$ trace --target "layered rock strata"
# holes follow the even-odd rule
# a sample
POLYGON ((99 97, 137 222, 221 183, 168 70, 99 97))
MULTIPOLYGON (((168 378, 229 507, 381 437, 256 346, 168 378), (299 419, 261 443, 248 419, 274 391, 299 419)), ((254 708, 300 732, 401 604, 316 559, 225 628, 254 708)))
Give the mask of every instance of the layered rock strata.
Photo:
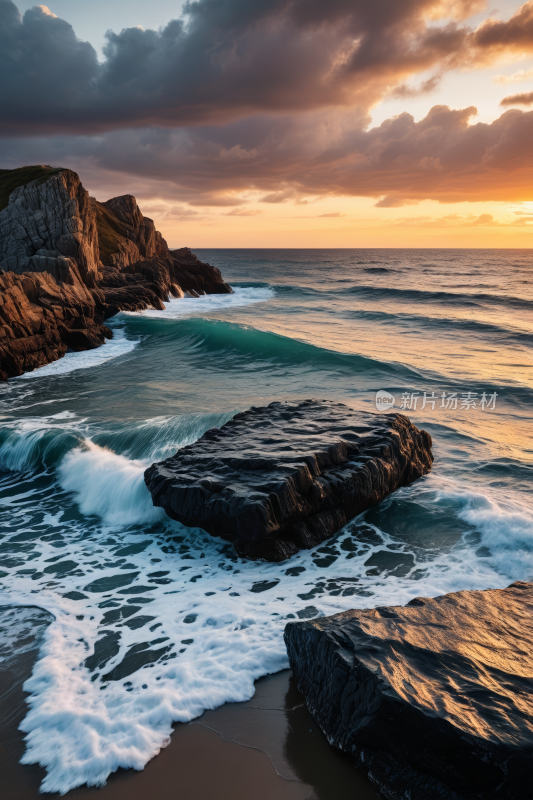
POLYGON ((529 797, 533 754, 533 584, 518 582, 502 590, 464 591, 433 598, 416 598, 406 606, 347 611, 330 617, 288 624, 284 634, 291 667, 311 714, 332 745, 348 753, 367 770, 369 778, 387 800, 514 800, 529 797))
POLYGON ((308 400, 299 403, 277 402, 240 413, 222 427, 209 430, 195 443, 182 449, 173 457, 152 465, 144 474, 155 505, 162 507, 171 518, 232 542, 240 555, 281 562, 303 548, 310 548, 332 536, 352 518, 400 487, 407 485, 429 471, 433 460, 430 435, 416 428, 407 417, 398 414, 380 415, 362 414, 342 404, 328 401, 308 400))
POLYGON ((112 331, 95 318, 96 308, 102 299, 97 290, 90 290, 80 282, 73 284, 58 282, 47 272, 18 274, 0 271, 0 381, 18 375, 49 363, 62 357, 68 349, 79 351, 97 347, 112 337, 112 331))
POLYGON ((95 200, 101 267, 99 285, 103 289, 107 316, 111 316, 119 310, 142 310, 149 307, 164 308, 164 303, 170 295, 179 299, 186 292, 192 295, 232 293, 231 287, 225 283, 218 269, 200 261, 187 247, 171 251, 151 219, 143 216, 133 196, 125 195, 100 204, 95 200))
MULTIPOLYGON (((27 272, 48 272, 57 282, 73 284, 80 281, 89 288, 96 287, 99 262, 98 237, 95 209, 87 191, 82 186, 78 175, 70 170, 55 170, 46 167, 34 168, 9 171, 9 173, 21 173, 20 179, 24 180, 24 175, 33 176, 35 170, 41 170, 41 177, 19 186, 10 193, 7 206, 0 211, 0 268, 20 274, 27 272)), ((5 183, 11 175, 4 173, 0 177, 5 183)))
POLYGON ((99 346, 112 334, 103 321, 122 310, 137 311, 152 307, 162 309, 167 298, 208 293, 231 293, 231 288, 223 280, 218 269, 202 262, 187 248, 171 251, 151 220, 143 216, 133 196, 127 195, 101 203, 90 197, 75 171, 34 166, 11 170, 0 170, 0 381, 60 358, 68 349, 81 350, 99 346))

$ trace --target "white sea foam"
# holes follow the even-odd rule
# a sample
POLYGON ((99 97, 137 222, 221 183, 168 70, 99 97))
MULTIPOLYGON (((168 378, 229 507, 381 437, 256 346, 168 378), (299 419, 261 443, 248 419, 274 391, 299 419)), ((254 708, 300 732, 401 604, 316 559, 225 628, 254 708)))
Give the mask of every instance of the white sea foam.
POLYGON ((86 440, 82 447, 76 448, 67 454, 60 467, 59 474, 60 483, 64 489, 75 493, 76 500, 83 514, 100 516, 106 525, 124 527, 131 525, 147 523, 163 518, 164 512, 158 508, 154 508, 149 494, 146 489, 143 476, 150 461, 131 460, 86 440))
POLYGON ((477 494, 465 494, 464 499, 464 507, 458 514, 459 518, 469 523, 480 533, 483 545, 489 549, 493 560, 497 563, 498 569, 512 580, 523 580, 525 574, 533 575, 533 515, 530 510, 516 500, 512 503, 496 503, 492 498, 477 494))
POLYGON ((186 297, 165 301, 165 310, 150 309, 138 312, 121 312, 126 315, 166 319, 175 319, 186 316, 210 313, 267 301, 273 297, 275 293, 273 289, 266 287, 236 287, 233 294, 211 295, 204 295, 197 298, 186 297))
POLYGON ((60 359, 30 372, 26 372, 14 380, 24 380, 36 378, 63 375, 79 369, 86 369, 98 366, 110 360, 131 352, 137 345, 140 340, 126 338, 124 331, 121 327, 113 327, 114 334, 113 339, 105 341, 104 345, 95 349, 78 352, 68 352, 60 359))
MULTIPOLYGON (((228 545, 200 531, 183 528, 154 510, 142 477, 145 466, 88 441, 66 454, 59 471, 62 489, 73 492, 82 514, 100 517, 101 524, 77 517, 63 495, 59 505, 56 492, 42 489, 17 502, 27 516, 35 504, 35 518, 28 517, 24 545, 16 555, 26 560, 27 571, 14 568, 1 580, 10 603, 39 605, 54 615, 31 678, 26 684, 31 709, 20 727, 28 735, 24 763, 40 763, 48 768, 42 790, 63 792, 81 784, 100 785, 119 767, 141 769, 168 741, 173 722, 189 720, 225 702, 248 700, 254 693, 254 679, 288 666, 282 635, 288 621, 339 612, 347 608, 404 603, 418 595, 430 596, 465 588, 503 587, 514 579, 531 577, 533 550, 527 513, 515 504, 504 507, 491 496, 463 492, 458 485, 433 475, 399 492, 383 504, 407 501, 411 508, 435 509, 468 523, 468 533, 491 551, 481 556, 458 535, 454 544, 417 546, 358 519, 321 547, 300 553, 284 564, 255 563, 234 557, 228 545), (384 553, 404 560, 405 570, 395 573, 368 568, 384 553), (85 659, 100 651, 94 645, 115 636, 116 648, 85 666, 85 659), (509 558, 509 551, 519 543, 524 555, 520 564, 509 558)), ((169 426, 168 420, 152 420, 149 425, 169 426)))

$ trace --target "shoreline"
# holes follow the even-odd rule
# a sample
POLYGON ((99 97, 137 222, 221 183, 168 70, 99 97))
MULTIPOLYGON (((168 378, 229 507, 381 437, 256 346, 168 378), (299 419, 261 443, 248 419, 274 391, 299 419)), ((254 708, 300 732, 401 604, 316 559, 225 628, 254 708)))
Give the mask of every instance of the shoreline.
MULTIPOLYGON (((169 745, 141 771, 120 769, 111 775, 104 787, 81 787, 70 790, 65 796, 72 800, 144 800, 153 792, 159 800, 204 800, 213 796, 220 800, 312 800, 338 800, 342 797, 352 797, 356 800, 378 800, 378 796, 364 774, 356 769, 348 756, 331 747, 312 719, 296 686, 290 669, 258 679, 254 698, 242 703, 228 703, 188 723, 175 725, 169 745)), ((38 642, 26 644, 26 651, 0 661, 0 768, 2 775, 4 796, 12 800, 36 800, 60 795, 38 793, 45 771, 41 766, 19 764, 25 749, 23 734, 17 728, 27 711, 23 685, 31 673, 37 657, 38 642)), ((0 617, 11 607, 5 607, 0 610, 0 617)))

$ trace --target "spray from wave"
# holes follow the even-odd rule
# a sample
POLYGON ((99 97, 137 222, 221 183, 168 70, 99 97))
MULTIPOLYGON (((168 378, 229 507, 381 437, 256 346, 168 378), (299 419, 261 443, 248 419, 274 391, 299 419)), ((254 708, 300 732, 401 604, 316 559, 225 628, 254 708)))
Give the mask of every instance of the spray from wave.
POLYGON ((233 294, 213 295, 204 295, 197 298, 172 298, 165 302, 166 308, 162 310, 150 309, 138 312, 122 312, 130 316, 139 316, 147 318, 168 319, 176 319, 187 316, 227 310, 267 301, 273 297, 275 293, 273 289, 265 287, 261 288, 253 287, 236 287, 233 294))
POLYGON ((153 507, 150 496, 145 486, 143 476, 148 463, 140 461, 132 461, 125 457, 116 454, 87 440, 83 447, 77 448, 67 454, 59 469, 59 480, 62 488, 75 494, 75 498, 83 515, 99 515, 106 525, 120 527, 153 522, 162 518, 164 511, 153 507))

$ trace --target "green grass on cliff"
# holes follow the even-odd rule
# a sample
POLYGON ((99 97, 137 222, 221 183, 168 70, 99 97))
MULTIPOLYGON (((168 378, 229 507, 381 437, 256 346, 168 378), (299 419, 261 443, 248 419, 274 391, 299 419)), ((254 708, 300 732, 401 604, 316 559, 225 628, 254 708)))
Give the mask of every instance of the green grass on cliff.
POLYGON ((97 202, 97 224, 100 254, 100 258, 104 264, 110 264, 109 260, 109 256, 118 252, 120 240, 131 238, 128 235, 132 228, 118 219, 112 212, 101 203, 97 202))
MULTIPOLYGON (((100 252, 100 256, 104 264, 110 264, 109 256, 118 252, 120 240, 128 239, 132 228, 118 219, 114 214, 101 203, 96 202, 97 212, 97 224, 100 252)), ((54 168, 44 165, 37 165, 33 166, 27 166, 10 170, 0 168, 0 211, 7 207, 11 193, 18 188, 36 180, 40 183, 44 182, 54 175, 63 172, 62 168, 54 168)))
POLYGON ((27 166, 11 170, 0 169, 0 211, 7 207, 11 193, 16 189, 33 181, 37 180, 41 183, 47 180, 54 175, 62 172, 62 168, 54 168, 42 165, 27 166))

